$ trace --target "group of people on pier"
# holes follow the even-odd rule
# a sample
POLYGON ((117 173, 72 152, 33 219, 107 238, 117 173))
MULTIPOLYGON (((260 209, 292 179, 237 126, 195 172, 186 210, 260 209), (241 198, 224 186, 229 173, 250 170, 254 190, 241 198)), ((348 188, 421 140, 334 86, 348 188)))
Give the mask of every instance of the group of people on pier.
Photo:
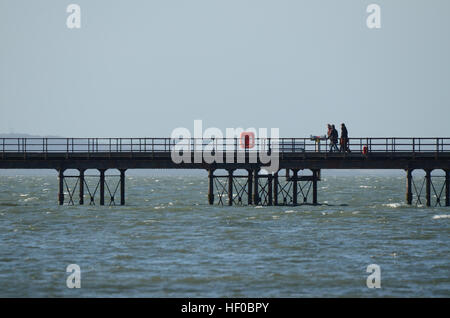
POLYGON ((337 151, 338 152, 351 152, 349 147, 349 143, 348 132, 346 127, 344 123, 343 124, 342 122, 341 127, 340 148, 338 148, 338 144, 339 136, 334 124, 327 124, 328 131, 327 132, 327 139, 330 140, 330 148, 329 152, 337 151))

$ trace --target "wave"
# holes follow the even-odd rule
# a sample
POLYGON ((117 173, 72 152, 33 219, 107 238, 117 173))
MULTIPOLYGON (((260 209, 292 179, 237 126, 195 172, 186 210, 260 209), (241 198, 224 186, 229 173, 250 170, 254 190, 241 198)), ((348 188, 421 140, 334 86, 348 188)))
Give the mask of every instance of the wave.
POLYGON ((383 204, 383 206, 388 207, 394 208, 398 208, 404 205, 401 203, 389 203, 387 204, 383 204))
POLYGON ((444 214, 442 215, 434 215, 432 219, 439 219, 450 218, 450 215, 448 214, 444 214))

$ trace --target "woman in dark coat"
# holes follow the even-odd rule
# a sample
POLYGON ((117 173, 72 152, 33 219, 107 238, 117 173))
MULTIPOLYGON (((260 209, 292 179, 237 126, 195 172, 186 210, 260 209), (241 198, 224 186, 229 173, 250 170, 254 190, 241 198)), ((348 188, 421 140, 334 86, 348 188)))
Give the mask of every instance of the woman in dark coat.
POLYGON ((351 152, 349 148, 348 141, 349 141, 347 128, 346 127, 344 123, 342 123, 341 126, 341 132, 340 145, 341 143, 340 151, 343 152, 351 152))

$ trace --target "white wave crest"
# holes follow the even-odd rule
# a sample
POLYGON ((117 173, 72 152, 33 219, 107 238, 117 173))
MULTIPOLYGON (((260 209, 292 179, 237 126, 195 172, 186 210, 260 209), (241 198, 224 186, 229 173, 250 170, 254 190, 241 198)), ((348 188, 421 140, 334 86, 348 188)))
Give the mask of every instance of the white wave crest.
POLYGON ((383 206, 394 208, 397 208, 402 206, 402 204, 400 203, 391 203, 387 204, 383 204, 383 206))
POLYGON ((434 215, 432 219, 439 219, 450 218, 450 215, 448 214, 444 214, 442 215, 434 215))

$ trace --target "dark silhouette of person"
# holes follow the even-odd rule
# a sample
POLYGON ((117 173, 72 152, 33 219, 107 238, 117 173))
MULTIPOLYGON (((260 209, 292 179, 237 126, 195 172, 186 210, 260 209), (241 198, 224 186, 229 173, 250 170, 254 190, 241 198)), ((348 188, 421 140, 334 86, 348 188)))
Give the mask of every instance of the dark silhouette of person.
POLYGON ((341 130, 340 147, 340 151, 343 152, 351 152, 349 148, 349 143, 348 132, 346 127, 344 123, 342 123, 341 126, 341 130))
POLYGON ((333 150, 339 151, 338 146, 337 148, 338 138, 338 133, 334 125, 332 125, 328 124, 328 128, 327 137, 330 141, 330 148, 329 152, 333 152, 333 150))

